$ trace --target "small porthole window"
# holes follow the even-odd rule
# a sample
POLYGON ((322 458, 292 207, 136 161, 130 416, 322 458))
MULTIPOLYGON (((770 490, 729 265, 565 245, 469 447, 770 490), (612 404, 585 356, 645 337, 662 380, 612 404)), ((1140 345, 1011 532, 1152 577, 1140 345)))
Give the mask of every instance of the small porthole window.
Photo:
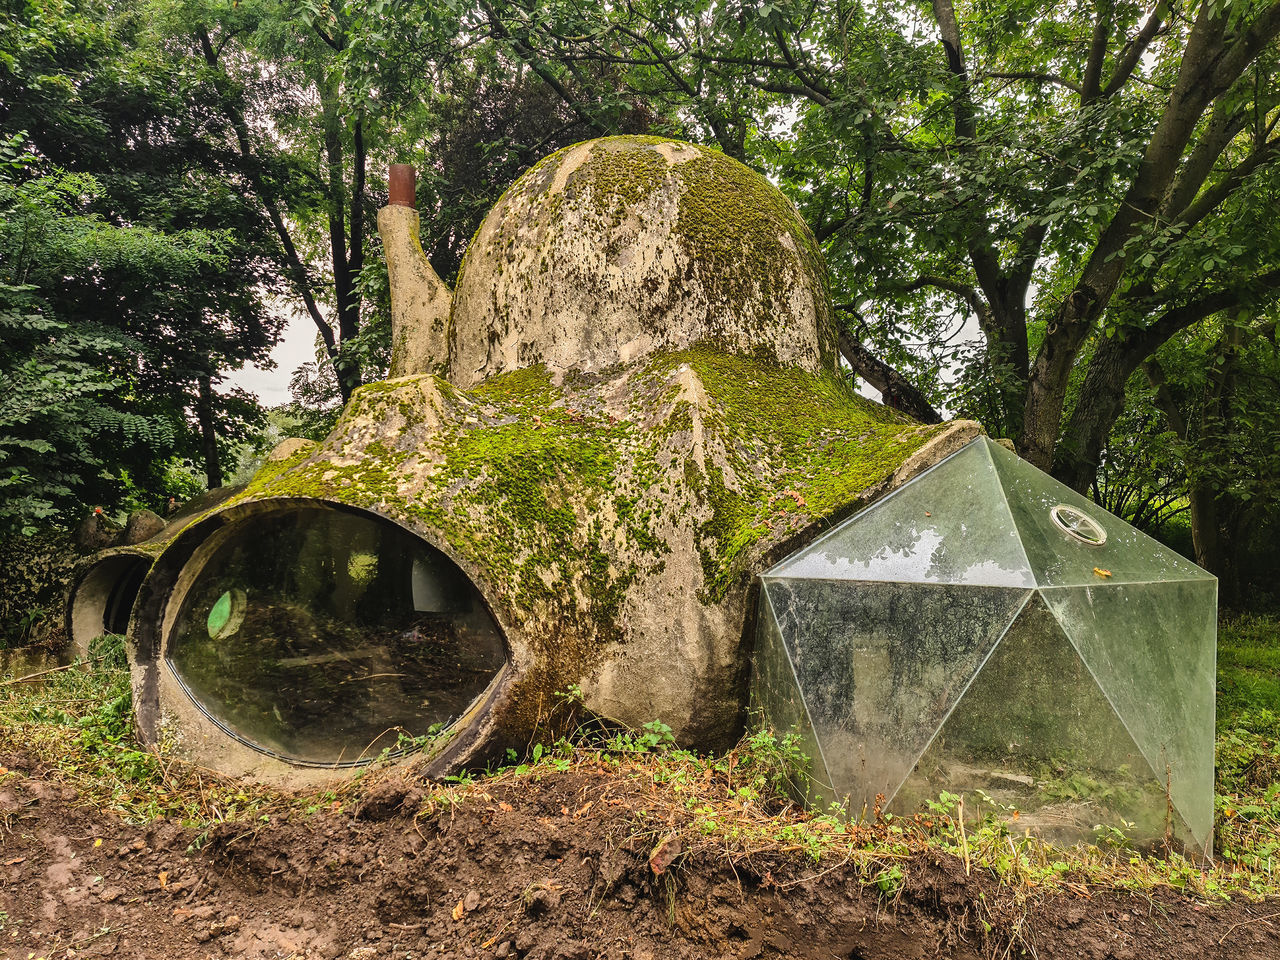
POLYGON ((1099 546, 1105 543, 1107 536, 1105 530, 1093 519, 1077 508, 1062 503, 1051 508, 1051 516, 1056 526, 1070 537, 1088 545, 1099 546))

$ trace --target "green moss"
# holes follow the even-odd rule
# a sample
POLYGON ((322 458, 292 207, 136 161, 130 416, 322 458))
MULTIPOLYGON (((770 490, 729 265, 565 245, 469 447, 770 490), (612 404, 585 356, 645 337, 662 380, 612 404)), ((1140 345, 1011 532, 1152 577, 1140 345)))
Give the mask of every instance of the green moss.
POLYGON ((787 296, 798 274, 808 274, 808 286, 817 293, 819 343, 826 365, 835 366, 835 329, 830 305, 826 264, 815 238, 789 201, 767 179, 739 162, 716 151, 699 146, 699 157, 674 167, 683 187, 674 234, 698 270, 701 282, 714 297, 728 304, 746 304, 755 301, 755 287, 768 299, 781 300, 787 296), (791 248, 781 239, 784 235, 791 240, 791 248), (735 198, 734 203, 725 203, 726 196, 735 198))
POLYGON ((470 395, 484 401, 510 404, 520 408, 539 407, 548 408, 561 396, 552 384, 550 375, 543 363, 493 377, 471 389, 470 395))
MULTIPOLYGON (((569 220, 601 237, 606 257, 613 259, 628 243, 633 231, 630 220, 656 192, 677 204, 672 236, 688 259, 686 281, 693 280, 711 303, 725 306, 712 311, 710 336, 727 344, 740 342, 743 329, 758 328, 766 345, 786 341, 793 318, 788 304, 797 284, 812 292, 818 329, 817 343, 823 365, 836 369, 836 335, 826 267, 819 246, 793 205, 764 176, 715 150, 658 137, 619 136, 576 144, 545 158, 512 185, 493 210, 499 227, 489 226, 479 256, 488 258, 499 275, 519 259, 513 220, 531 217, 549 233, 541 237, 542 255, 533 250, 524 274, 513 282, 532 293, 540 274, 556 268, 546 251, 556 249, 556 233, 566 219, 559 208, 574 211, 569 220), (667 144, 680 148, 680 160, 671 161, 656 147, 667 144), (569 170, 567 155, 576 150, 581 163, 569 170), (554 190, 560 176, 563 189, 554 190)), ((638 292, 657 316, 676 308, 689 283, 655 283, 638 292)), ((494 300, 491 312, 496 329, 503 329, 502 305, 494 300)), ((463 263, 463 271, 477 247, 474 240, 463 263)), ((779 360, 772 347, 763 347, 769 360, 779 360)))
MULTIPOLYGON (((634 584, 663 570, 671 548, 663 531, 694 537, 701 561, 703 601, 716 604, 754 569, 764 550, 801 530, 850 511, 932 434, 859 397, 833 373, 812 374, 704 347, 649 359, 626 377, 577 377, 570 392, 555 386, 545 367, 532 367, 495 377, 467 392, 436 378, 412 378, 361 390, 342 426, 320 448, 263 469, 242 498, 297 496, 335 500, 377 511, 424 530, 484 579, 483 590, 504 623, 520 624, 528 643, 555 653, 545 659, 581 672, 589 669, 606 643, 625 638, 624 602, 634 584), (427 434, 388 431, 357 451, 384 405, 418 407, 427 388, 428 383, 445 425, 427 434), (680 369, 687 364, 707 394, 705 405, 682 394, 680 369), (625 383, 629 399, 619 400, 619 383, 625 383), (334 463, 360 454, 358 464, 334 463)), ((547 676, 538 681, 550 691, 577 678, 547 676)))
POLYGON ((623 222, 630 212, 661 186, 670 174, 671 167, 665 157, 653 150, 632 148, 643 140, 647 143, 662 142, 659 138, 614 137, 600 140, 589 157, 568 177, 563 193, 565 202, 577 204, 589 198, 605 230, 611 230, 623 222))
MULTIPOLYGON (((653 372, 663 377, 686 363, 697 375, 710 400, 702 429, 724 456, 724 468, 708 464, 706 475, 690 460, 684 465, 685 483, 708 517, 698 529, 707 600, 720 600, 743 572, 742 562, 761 541, 780 538, 822 520, 847 514, 942 427, 919 428, 855 393, 847 382, 831 373, 812 373, 702 347, 662 357, 653 372)), ((685 423, 682 404, 676 403, 671 422, 685 423)))

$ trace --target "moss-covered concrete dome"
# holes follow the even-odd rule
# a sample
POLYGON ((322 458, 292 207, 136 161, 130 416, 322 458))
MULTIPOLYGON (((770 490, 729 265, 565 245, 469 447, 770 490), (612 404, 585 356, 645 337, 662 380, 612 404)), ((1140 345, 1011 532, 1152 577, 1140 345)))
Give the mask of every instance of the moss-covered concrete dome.
POLYGON ((813 236, 791 203, 764 177, 723 154, 704 147, 652 137, 620 136, 579 143, 549 156, 516 181, 487 216, 466 253, 453 305, 448 379, 464 389, 489 377, 541 362, 554 374, 564 370, 593 371, 636 360, 659 350, 680 350, 701 342, 812 371, 834 363, 835 338, 825 266, 813 236))
POLYGON ((534 168, 506 194, 475 239, 459 288, 451 294, 423 257, 414 209, 391 204, 378 213, 391 282, 394 347, 391 379, 357 389, 327 439, 282 444, 246 488, 141 544, 101 556, 71 600, 73 633, 119 628, 128 609, 135 712, 142 738, 174 745, 200 764, 234 774, 289 781, 323 778, 409 743, 428 746, 427 772, 444 774, 560 732, 577 707, 636 726, 659 719, 687 746, 723 747, 742 732, 759 572, 977 434, 975 424, 923 427, 857 395, 832 362, 831 312, 821 257, 796 212, 764 179, 713 151, 654 138, 614 138, 571 147, 534 168))

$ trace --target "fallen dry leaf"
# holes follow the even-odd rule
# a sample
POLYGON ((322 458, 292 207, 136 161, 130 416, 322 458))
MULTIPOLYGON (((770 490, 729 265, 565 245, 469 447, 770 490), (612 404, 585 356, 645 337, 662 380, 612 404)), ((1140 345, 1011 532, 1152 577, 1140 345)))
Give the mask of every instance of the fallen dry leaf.
POLYGON ((650 854, 649 861, 650 866, 655 876, 661 876, 681 853, 682 849, 679 837, 675 835, 670 835, 653 848, 650 854))

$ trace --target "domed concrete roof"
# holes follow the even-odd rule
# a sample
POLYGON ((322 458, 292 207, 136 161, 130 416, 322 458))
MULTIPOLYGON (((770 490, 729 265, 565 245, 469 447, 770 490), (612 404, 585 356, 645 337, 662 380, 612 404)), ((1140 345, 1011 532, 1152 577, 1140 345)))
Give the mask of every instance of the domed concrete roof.
POLYGON ((509 189, 482 223, 464 259, 452 307, 449 380, 465 389, 491 376, 542 363, 552 372, 593 372, 664 350, 681 350, 700 342, 811 371, 834 365, 835 336, 825 266, 815 240, 791 203, 766 179, 735 160, 711 149, 654 137, 626 136, 587 141, 557 152, 533 167, 509 189))

